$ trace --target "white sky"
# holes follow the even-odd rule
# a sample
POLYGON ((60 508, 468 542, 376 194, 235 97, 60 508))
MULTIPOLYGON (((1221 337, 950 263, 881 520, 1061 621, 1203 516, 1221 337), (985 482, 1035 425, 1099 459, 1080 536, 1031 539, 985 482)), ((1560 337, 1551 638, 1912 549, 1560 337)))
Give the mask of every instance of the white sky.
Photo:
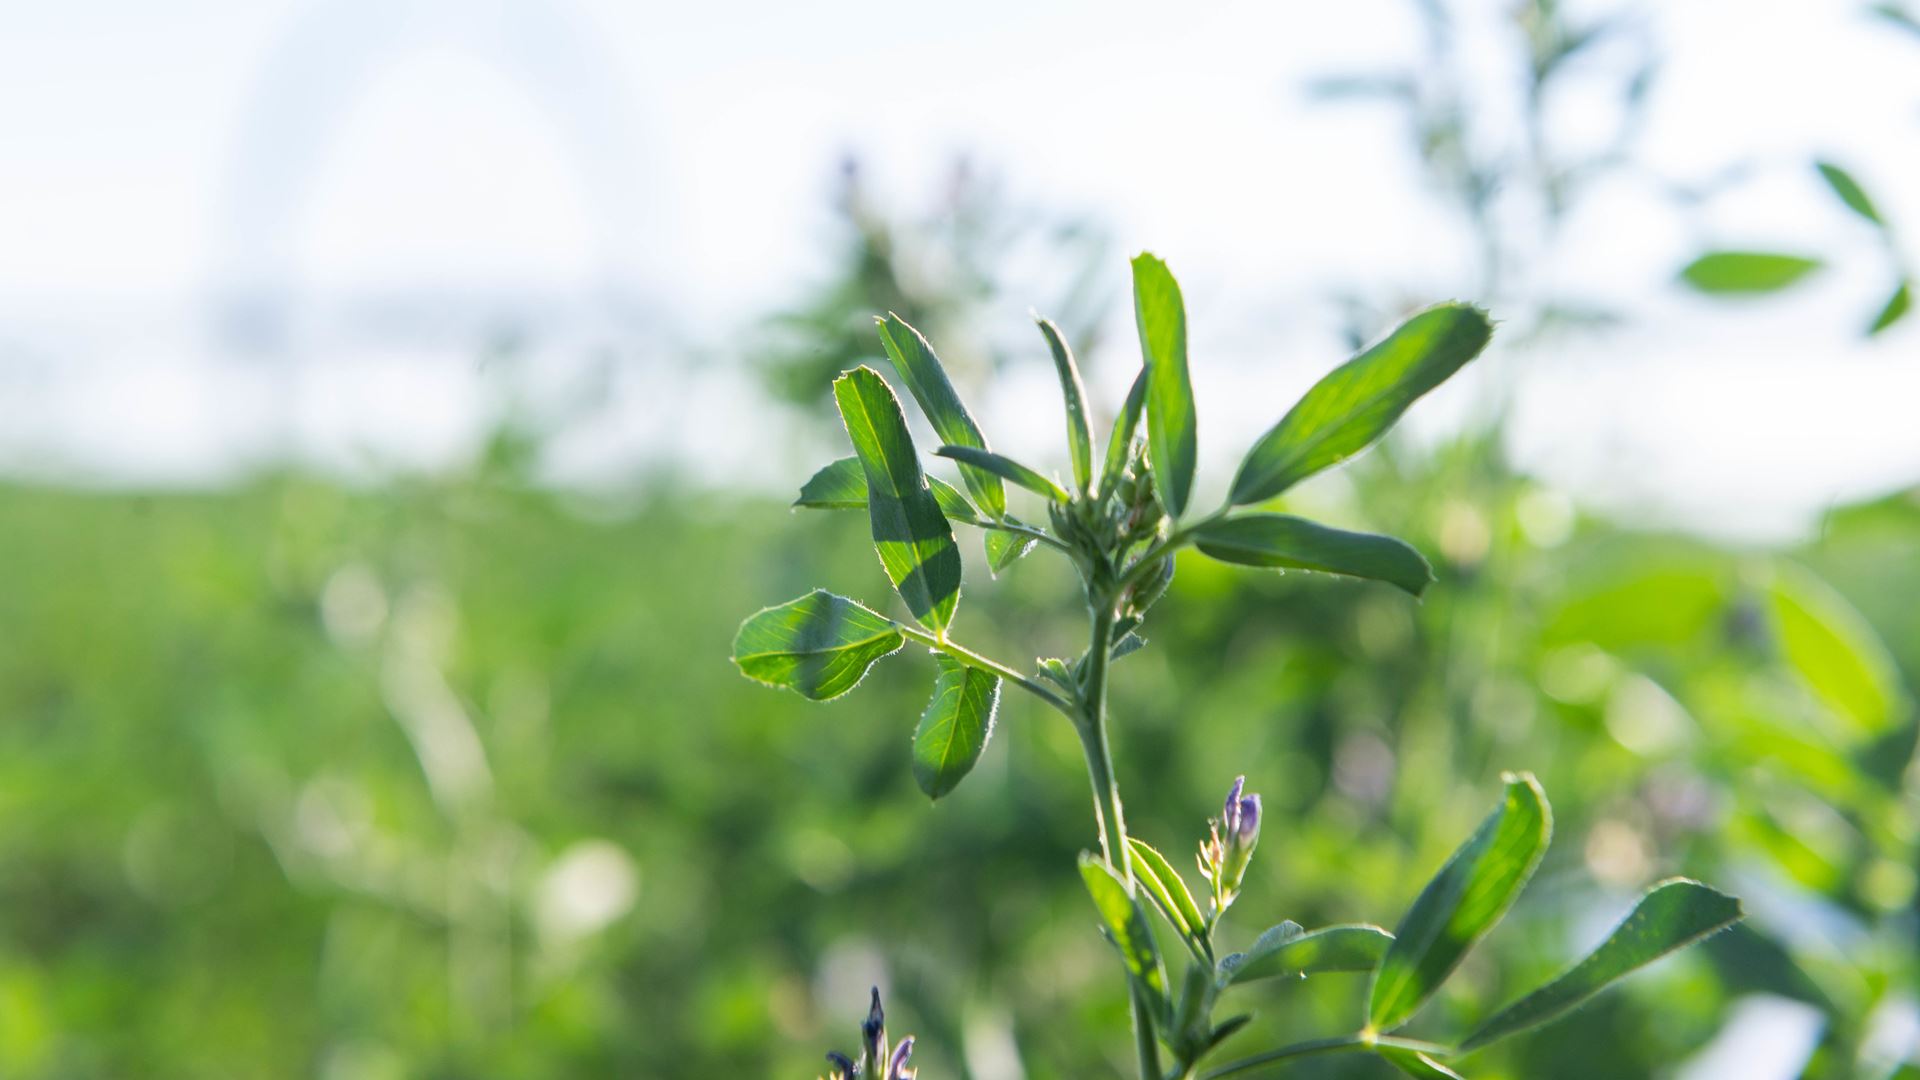
MULTIPOLYGON (((1298 88, 1307 77, 1396 65, 1419 41, 1403 0, 1189 6, 982 1, 962 8, 880 3, 374 2, 68 0, 54 5, 8 4, 0 37, 0 394, 0 462, 157 481, 207 471, 234 454, 287 443, 323 453, 368 445, 433 458, 470 437, 478 396, 462 363, 416 355, 403 343, 331 358, 286 414, 258 373, 212 361, 202 321, 209 287, 272 272, 299 289, 339 292, 462 285, 572 296, 614 274, 639 283, 675 323, 676 338, 714 347, 824 267, 827 181, 841 150, 860 151, 884 192, 917 206, 960 149, 1002 174, 1024 198, 1104 218, 1126 251, 1150 246, 1180 271, 1192 316, 1205 457, 1219 467, 1338 355, 1323 297, 1337 283, 1438 298, 1461 293, 1464 239, 1418 192, 1400 122, 1383 108, 1307 106, 1298 88)), ((1566 285, 1647 311, 1646 325, 1530 361, 1518 384, 1517 457, 1590 498, 1644 507, 1717 530, 1782 531, 1824 504, 1920 478, 1920 335, 1911 327, 1868 346, 1854 336, 1885 286, 1873 242, 1818 189, 1803 162, 1820 151, 1849 162, 1895 219, 1919 233, 1920 155, 1920 50, 1840 0, 1671 0, 1641 8, 1667 56, 1643 156, 1671 176, 1698 179, 1741 157, 1774 169, 1683 231, 1635 190, 1609 191, 1571 233, 1566 285), (1671 290, 1672 271, 1705 240, 1821 251, 1837 262, 1811 289, 1756 309, 1706 305, 1671 290)), ((670 385, 679 422, 596 446, 671 450, 688 420, 752 431, 721 381, 670 385)), ((1055 405, 1003 393, 983 410, 1017 436, 1055 405)), ((1605 112, 1572 105, 1559 135, 1578 140, 1605 112)), ((1472 386, 1440 395, 1433 414, 1460 413, 1472 386)))

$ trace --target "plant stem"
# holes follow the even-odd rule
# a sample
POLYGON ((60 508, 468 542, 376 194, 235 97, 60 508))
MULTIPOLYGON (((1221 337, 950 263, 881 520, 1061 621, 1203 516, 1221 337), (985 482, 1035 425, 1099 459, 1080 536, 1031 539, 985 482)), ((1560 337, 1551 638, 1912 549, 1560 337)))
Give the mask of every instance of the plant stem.
POLYGON ((968 666, 990 672, 1038 697, 1079 724, 1082 715, 1076 705, 1044 685, 1017 672, 1003 664, 973 652, 955 643, 896 620, 893 628, 905 637, 951 657, 968 666))
MULTIPOLYGON (((1082 695, 1083 711, 1076 721, 1087 762, 1103 854, 1109 868, 1120 876, 1137 909, 1140 903, 1132 875, 1121 800, 1113 773, 1106 729, 1106 699, 1108 668, 1116 620, 1112 595, 1094 595, 1092 625, 1082 695)), ((1142 1080, 1159 1080, 1161 1072, 1151 1010, 1139 987, 1129 980, 1129 995, 1138 1064, 1142 1080)))

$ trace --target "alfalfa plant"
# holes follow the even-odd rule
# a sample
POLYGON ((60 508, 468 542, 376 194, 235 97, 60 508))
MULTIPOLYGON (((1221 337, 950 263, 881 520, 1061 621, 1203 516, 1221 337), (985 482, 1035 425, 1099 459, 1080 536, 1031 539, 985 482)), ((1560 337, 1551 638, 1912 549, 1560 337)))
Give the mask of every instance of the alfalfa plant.
MULTIPOLYGON (((1484 350, 1493 329, 1484 311, 1447 303, 1420 312, 1319 381, 1244 457, 1223 507, 1195 513, 1196 412, 1189 382, 1185 310, 1179 287, 1163 261, 1144 253, 1131 264, 1142 365, 1101 453, 1093 438, 1085 391, 1071 352, 1051 322, 1038 321, 1062 385, 1073 488, 993 451, 926 340, 896 315, 878 321, 884 351, 944 445, 934 453, 958 463, 959 489, 924 473, 899 402, 881 375, 866 366, 842 374, 832 388, 855 455, 831 463, 805 482, 796 506, 867 511, 878 557, 913 620, 900 621, 842 596, 819 590, 747 618, 734 642, 734 660, 753 679, 824 701, 854 689, 871 666, 911 641, 930 649, 938 666, 930 700, 913 735, 913 773, 921 789, 937 800, 965 778, 989 741, 1001 688, 1009 683, 1045 702, 1072 723, 1084 748, 1101 851, 1081 855, 1078 868, 1129 984, 1138 1074, 1145 1079, 1237 1076, 1321 1053, 1370 1052, 1415 1077, 1456 1077, 1449 1061, 1565 1013, 1611 982, 1669 952, 1733 924, 1741 915, 1738 901, 1697 882, 1676 879, 1655 886, 1597 949, 1556 979, 1505 1007, 1458 1041, 1433 1044, 1396 1035, 1511 905, 1543 856, 1552 829, 1548 803, 1531 775, 1508 775, 1503 800, 1424 888, 1393 931, 1358 923, 1307 930, 1287 920, 1265 931, 1244 953, 1220 954, 1221 919, 1235 902, 1261 831, 1261 800, 1236 780, 1197 855, 1205 886, 1197 897, 1169 859, 1128 833, 1109 748, 1109 666, 1143 646, 1142 622, 1173 581, 1175 553, 1188 546, 1215 560, 1255 567, 1311 570, 1377 580, 1418 597, 1434 578, 1421 554, 1395 538, 1347 531, 1255 507, 1370 446, 1413 403, 1484 350), (1070 560, 1084 585, 1089 627, 1087 647, 1076 659, 1041 659, 1029 674, 963 646, 951 633, 963 583, 954 523, 981 529, 996 572, 1041 545, 1070 560), (1222 996, 1256 980, 1329 972, 1371 973, 1368 1007, 1353 1031, 1252 1054, 1202 1072, 1200 1065, 1251 1017, 1213 1018, 1222 996), (1036 494, 1047 508, 1045 526, 1009 513, 1007 483, 1036 494), (1146 914, 1150 907, 1170 931, 1186 967, 1177 978, 1146 914)), ((903 1047, 888 1053, 876 992, 861 1062, 831 1054, 835 1077, 910 1077, 903 1047)))

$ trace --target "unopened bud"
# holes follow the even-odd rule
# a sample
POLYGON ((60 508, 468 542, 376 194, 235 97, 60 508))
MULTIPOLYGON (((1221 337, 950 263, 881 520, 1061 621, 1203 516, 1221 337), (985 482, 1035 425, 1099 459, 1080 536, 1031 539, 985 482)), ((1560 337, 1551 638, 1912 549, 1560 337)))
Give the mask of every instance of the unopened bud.
POLYGON ((872 988, 870 1011, 862 1026, 862 1033, 865 1052, 865 1060, 870 1070, 878 1071, 887 1054, 884 1013, 879 992, 877 986, 872 988))
POLYGON ((908 1036, 897 1046, 888 1062, 886 1071, 882 1080, 914 1080, 918 1070, 908 1067, 908 1063, 915 1042, 913 1036, 908 1036))
POLYGON ((853 1080, 857 1075, 857 1068, 853 1061, 843 1054, 836 1052, 828 1052, 826 1057, 832 1067, 828 1080, 853 1080))
POLYGON ((1221 865, 1222 884, 1225 891, 1233 892, 1237 890, 1258 841, 1261 815, 1261 803, 1259 794, 1243 795, 1245 780, 1244 776, 1236 779, 1225 800, 1221 822, 1221 836, 1224 846, 1221 865))

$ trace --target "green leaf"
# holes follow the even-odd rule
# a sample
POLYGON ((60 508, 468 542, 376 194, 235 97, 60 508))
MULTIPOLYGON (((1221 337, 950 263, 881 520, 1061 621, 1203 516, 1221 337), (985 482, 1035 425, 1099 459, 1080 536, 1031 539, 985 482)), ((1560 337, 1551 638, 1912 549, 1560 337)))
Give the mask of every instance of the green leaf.
POLYGON ((1109 493, 1114 490, 1127 463, 1146 398, 1148 378, 1148 370, 1144 365, 1131 385, 1110 436, 1099 491, 1109 493))
POLYGON ((1002 455, 966 446, 945 445, 933 451, 937 455, 961 462, 964 469, 970 468, 984 470, 1042 496, 1063 503, 1070 501, 1068 493, 1052 480, 1029 467, 1002 455))
POLYGON ((1533 872, 1546 848, 1551 831, 1550 811, 1536 779, 1525 773, 1507 776, 1504 800, 1425 888, 1394 931, 1394 940, 1375 975, 1370 996, 1369 1026, 1379 1032, 1391 1031, 1406 1022, 1442 984, 1469 949, 1500 920, 1533 872))
POLYGON ((1221 561, 1250 566, 1303 569, 1366 578, 1391 583, 1416 597, 1434 580, 1430 566, 1416 550, 1399 540, 1385 536, 1341 530, 1294 516, 1252 511, 1208 522, 1193 531, 1194 543, 1204 554, 1221 561))
MULTIPOLYGON (((991 573, 997 576, 1031 551, 1038 541, 1031 537, 1003 530, 991 529, 985 533, 985 549, 991 573)), ((1006 520, 1013 521, 1010 515, 1006 520)))
POLYGON ((1088 853, 1081 853, 1079 868, 1100 917, 1103 930, 1119 952, 1131 978, 1144 990, 1154 1007, 1156 1016, 1167 1016, 1169 1004, 1166 977, 1150 930, 1141 911, 1129 895, 1125 885, 1102 860, 1088 853))
POLYGON ((1145 252, 1132 261, 1137 326, 1147 373, 1148 461, 1159 497, 1168 517, 1177 519, 1185 510, 1190 499, 1197 458, 1197 418, 1188 372, 1186 320, 1182 297, 1177 283, 1163 261, 1145 252))
POLYGON ((1613 982, 1663 956, 1728 927, 1743 917, 1739 900, 1692 880, 1673 879, 1654 886, 1600 946, 1556 979, 1501 1010, 1459 1045, 1465 1053, 1553 1019, 1576 1007, 1613 982))
POLYGON ((1810 692, 1843 726, 1845 735, 1855 739, 1883 734, 1904 717, 1897 707, 1902 691, 1897 663, 1869 622, 1841 595, 1812 574, 1793 565, 1780 563, 1767 592, 1780 654, 1810 692))
POLYGON ((1884 228, 1885 222, 1878 209, 1855 178, 1843 168, 1830 162, 1821 161, 1816 163, 1817 170, 1826 183, 1849 209, 1871 223, 1884 228))
MULTIPOLYGON (((867 509, 868 493, 865 471, 858 457, 848 457, 837 460, 822 468, 806 482, 793 506, 797 508, 820 509, 867 509)), ((973 525, 984 525, 984 521, 964 495, 944 481, 929 475, 925 479, 942 511, 949 519, 973 525)))
POLYGON ((810 699, 824 702, 856 687, 874 662, 900 649, 905 639, 893 622, 854 601, 817 589, 791 602, 762 610, 743 622, 732 645, 733 660, 746 676, 767 685, 792 689, 810 699))
POLYGON ((1066 413, 1068 439, 1073 471, 1079 490, 1083 492, 1091 490, 1093 446, 1087 409, 1085 388, 1070 349, 1057 328, 1049 319, 1037 319, 1038 325, 1048 344, 1062 389, 1066 413))
POLYGON ((1053 682, 1071 694, 1079 694, 1079 685, 1068 663, 1060 658, 1039 658, 1036 662, 1036 668, 1039 674, 1053 682))
POLYGON ((951 791, 974 768, 991 736, 1001 688, 1001 678, 990 672, 966 666, 946 654, 937 654, 939 669, 931 699, 916 728, 913 744, 913 773, 921 789, 934 801, 951 791))
POLYGON ((1465 1080, 1460 1074, 1443 1065, 1427 1054, 1401 1047, 1387 1046, 1375 1046, 1375 1053, 1407 1075, 1422 1080, 1465 1080))
POLYGON ((1116 661, 1132 654, 1148 644, 1147 639, 1143 636, 1136 632, 1129 632, 1116 640, 1110 653, 1110 661, 1116 661))
MULTIPOLYGON (((986 439, 954 389, 934 350, 921 334, 891 311, 884 319, 876 319, 884 349, 942 442, 988 450, 986 439)), ((974 500, 990 517, 999 518, 1006 510, 1005 492, 999 478, 978 469, 962 468, 962 481, 974 500)))
POLYGON ((1912 305, 1911 282, 1903 279, 1870 324, 1866 334, 1870 337, 1876 336, 1893 326, 1909 313, 1912 305))
POLYGON ((1338 925, 1301 934, 1296 923, 1287 922, 1268 931, 1245 952, 1233 954, 1222 961, 1221 969, 1230 985, 1280 976, 1302 976, 1316 973, 1370 971, 1378 965, 1393 941, 1393 936, 1379 927, 1362 924, 1338 925), (1292 934, 1275 932, 1292 928, 1292 934))
POLYGON ((1804 256, 1776 253, 1739 251, 1715 251, 1701 256, 1680 271, 1682 280, 1698 291, 1710 294, 1763 294, 1779 291, 1791 286, 1822 266, 1820 260, 1804 256))
POLYGON ((950 526, 923 475, 896 397, 878 373, 863 366, 844 374, 833 383, 836 401, 867 480, 869 515, 874 543, 885 571, 917 620, 939 633, 950 623, 959 600, 962 565, 950 526))
POLYGON ((1491 338, 1492 327, 1484 311, 1462 303, 1432 307, 1409 318, 1382 340, 1320 379, 1250 450, 1239 469, 1231 489, 1231 504, 1245 505, 1269 500, 1303 479, 1358 454, 1387 431, 1414 401, 1442 383, 1483 350, 1491 338))
POLYGON ((1205 921, 1184 880, 1167 860, 1158 851, 1139 839, 1129 837, 1130 856, 1135 880, 1143 886, 1172 926, 1180 933, 1196 941, 1204 937, 1205 921))

